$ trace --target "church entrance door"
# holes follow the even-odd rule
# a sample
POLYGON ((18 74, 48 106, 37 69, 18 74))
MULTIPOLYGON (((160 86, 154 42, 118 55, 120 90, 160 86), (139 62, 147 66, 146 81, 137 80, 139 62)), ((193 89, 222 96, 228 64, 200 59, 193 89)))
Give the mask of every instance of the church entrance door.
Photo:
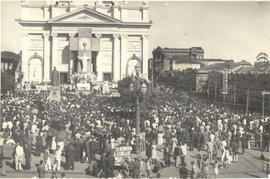
POLYGON ((40 59, 38 58, 34 58, 30 60, 30 66, 29 64, 30 74, 30 82, 41 83, 42 81, 42 63, 40 59))

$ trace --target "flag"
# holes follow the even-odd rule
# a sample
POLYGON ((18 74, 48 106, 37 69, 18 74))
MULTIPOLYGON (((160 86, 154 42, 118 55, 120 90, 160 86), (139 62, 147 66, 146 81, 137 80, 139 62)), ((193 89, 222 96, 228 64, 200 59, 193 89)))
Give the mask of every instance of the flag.
POLYGON ((78 46, 79 50, 79 54, 77 55, 81 56, 86 52, 91 52, 92 46, 92 29, 88 28, 80 28, 78 29, 79 45, 78 43, 79 47, 78 46))

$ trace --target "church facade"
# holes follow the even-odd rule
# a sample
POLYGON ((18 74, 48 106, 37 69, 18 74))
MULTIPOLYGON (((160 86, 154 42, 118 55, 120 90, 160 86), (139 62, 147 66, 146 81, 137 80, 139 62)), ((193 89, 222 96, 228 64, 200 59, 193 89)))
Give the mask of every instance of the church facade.
POLYGON ((141 73, 142 77, 148 78, 148 50, 149 30, 152 24, 148 17, 149 9, 147 2, 143 2, 139 5, 134 6, 124 1, 118 1, 114 2, 108 1, 95 1, 79 2, 71 1, 27 2, 21 2, 22 10, 21 18, 16 20, 21 25, 22 29, 21 41, 22 47, 22 64, 23 82, 46 83, 51 81, 51 76, 54 66, 59 71, 61 84, 70 83, 74 78, 74 76, 83 76, 88 78, 92 81, 117 81, 134 73, 135 65, 140 65, 141 73))

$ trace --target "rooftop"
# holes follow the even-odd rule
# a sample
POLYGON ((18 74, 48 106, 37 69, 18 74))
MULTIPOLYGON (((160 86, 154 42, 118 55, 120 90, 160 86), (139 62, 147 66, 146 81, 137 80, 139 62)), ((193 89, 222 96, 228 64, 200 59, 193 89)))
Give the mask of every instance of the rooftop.
POLYGON ((173 60, 176 64, 184 63, 197 64, 201 64, 200 61, 192 59, 188 56, 185 56, 175 55, 171 57, 170 56, 169 60, 173 60))
POLYGON ((198 47, 184 48, 170 48, 166 47, 162 48, 160 47, 156 47, 158 48, 154 49, 154 51, 158 50, 157 51, 161 50, 160 51, 171 52, 175 52, 182 51, 180 52, 193 50, 197 51, 204 52, 203 48, 202 47, 198 47))
POLYGON ((201 68, 200 71, 222 71, 226 69, 231 68, 231 66, 234 64, 230 63, 217 63, 209 65, 208 65, 201 68))
POLYGON ((238 74, 263 74, 265 73, 270 74, 270 65, 262 67, 250 66, 244 66, 234 71, 233 72, 233 73, 238 74))

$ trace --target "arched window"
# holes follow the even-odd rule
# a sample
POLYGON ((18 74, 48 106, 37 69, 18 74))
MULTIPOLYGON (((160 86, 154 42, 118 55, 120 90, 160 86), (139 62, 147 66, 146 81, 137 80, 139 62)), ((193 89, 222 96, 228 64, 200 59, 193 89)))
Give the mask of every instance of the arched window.
MULTIPOLYGON (((142 64, 142 60, 134 54, 133 55, 132 57, 128 59, 126 67, 126 76, 130 76, 134 75, 135 77, 136 73, 135 66, 139 65, 141 68, 142 64)), ((140 70, 139 74, 141 74, 142 70, 140 70)))
POLYGON ((28 72, 29 82, 40 83, 42 82, 43 78, 43 58, 35 53, 34 55, 30 57, 28 65, 28 72))

